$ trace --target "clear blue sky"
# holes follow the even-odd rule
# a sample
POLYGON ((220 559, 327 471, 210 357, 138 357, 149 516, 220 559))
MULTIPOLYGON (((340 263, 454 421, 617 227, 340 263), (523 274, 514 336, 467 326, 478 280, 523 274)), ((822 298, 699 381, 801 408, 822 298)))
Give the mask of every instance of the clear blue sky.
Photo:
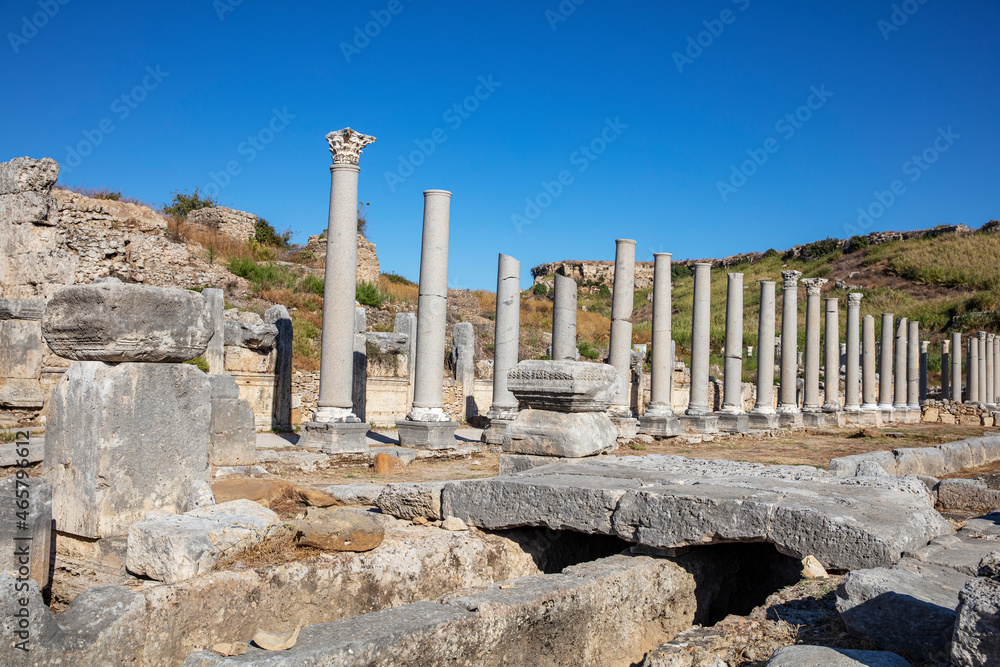
POLYGON ((76 162, 69 148, 93 149, 59 180, 67 185, 106 186, 160 205, 177 189, 203 188, 232 161, 238 173, 218 193, 220 202, 293 229, 300 243, 325 227, 329 192, 327 132, 347 126, 378 137, 361 158, 360 198, 370 203, 369 226, 384 270, 418 277, 423 189, 452 190, 450 286, 494 289, 497 252, 520 258, 526 286, 532 265, 563 259, 613 259, 615 238, 635 238, 640 261, 657 251, 672 251, 676 259, 721 256, 855 234, 859 206, 881 214, 866 231, 964 223, 975 227, 1000 216, 998 169, 1000 162, 1000 4, 995 0, 901 2, 862 0, 822 3, 721 0, 700 3, 585 0, 486 3, 385 0, 346 3, 183 0, 166 3, 7 0, 2 7, 0 161, 24 155, 76 162), (895 180, 898 194, 881 212, 875 192, 890 191, 895 180))

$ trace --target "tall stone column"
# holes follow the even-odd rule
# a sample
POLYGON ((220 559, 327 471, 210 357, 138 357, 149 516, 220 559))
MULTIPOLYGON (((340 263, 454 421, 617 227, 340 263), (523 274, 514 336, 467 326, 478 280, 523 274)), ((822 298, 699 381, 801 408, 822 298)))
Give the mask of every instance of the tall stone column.
POLYGON ((425 449, 445 449, 455 447, 454 434, 458 426, 443 410, 443 394, 445 343, 447 319, 447 282, 451 192, 440 190, 425 190, 418 304, 417 343, 413 404, 407 418, 396 422, 401 446, 425 449))
POLYGON ((632 324, 630 320, 633 311, 634 301, 635 240, 617 239, 616 249, 612 303, 609 362, 617 370, 621 383, 621 390, 616 397, 611 409, 613 416, 631 418, 630 404, 632 324))
POLYGON ((212 315, 213 327, 213 335, 204 354, 205 359, 209 368, 209 374, 216 375, 225 373, 224 362, 224 341, 225 337, 224 306, 224 291, 216 288, 206 288, 201 292, 212 315))
POLYGON ((820 412, 822 407, 819 394, 819 373, 821 354, 820 350, 821 330, 821 288, 828 280, 819 278, 801 280, 807 292, 805 359, 805 379, 803 413, 820 412))
POLYGON ((977 332, 978 350, 978 368, 977 372, 978 388, 978 399, 980 403, 987 403, 987 393, 986 388, 987 384, 986 367, 986 341, 987 335, 985 331, 977 332))
POLYGON ((920 375, 919 386, 919 402, 922 406, 927 399, 928 387, 928 372, 927 361, 930 341, 921 341, 920 346, 920 356, 919 371, 920 375))
POLYGON ((994 360, 994 403, 1000 403, 1000 335, 995 335, 994 338, 993 354, 994 360))
POLYGON ((801 425, 801 412, 798 406, 797 391, 797 355, 798 281, 801 275, 800 271, 789 270, 782 271, 783 285, 783 298, 781 348, 780 386, 778 413, 780 426, 792 427, 801 425))
POLYGON ((951 397, 951 391, 950 378, 951 364, 950 341, 945 339, 942 343, 941 385, 941 400, 949 400, 951 397))
POLYGON ((671 253, 654 253, 654 260, 651 397, 640 420, 640 432, 653 436, 672 436, 680 434, 680 424, 673 411, 672 402, 674 363, 674 344, 672 338, 672 300, 671 253))
POLYGON ((879 387, 878 408, 883 414, 883 419, 891 420, 893 407, 892 396, 893 387, 892 383, 893 373, 893 328, 894 314, 882 313, 879 353, 879 387))
POLYGON ((354 312, 356 296, 357 252, 357 218, 359 159, 363 149, 376 139, 346 128, 326 135, 333 161, 331 168, 331 190, 327 237, 319 393, 313 422, 307 425, 299 446, 314 446, 328 453, 368 451, 365 435, 367 427, 353 411, 352 401, 355 343, 355 323, 354 312))
POLYGON ((554 297, 552 343, 551 359, 556 361, 565 360, 576 360, 578 356, 577 343, 577 283, 568 277, 556 274, 554 282, 554 297))
POLYGON ((987 333, 986 337, 985 356, 986 364, 985 373, 986 377, 985 402, 990 405, 996 405, 994 393, 995 377, 994 354, 994 349, 995 335, 991 333, 987 333))
POLYGON ((863 367, 862 380, 863 386, 861 411, 878 414, 877 395, 876 349, 875 320, 873 316, 868 315, 863 318, 862 329, 863 344, 862 349, 862 355, 863 367))
POLYGON ((953 332, 951 342, 951 371, 950 375, 951 385, 951 392, 950 397, 953 402, 960 403, 963 401, 962 381, 962 337, 960 332, 953 332))
POLYGON ((755 406, 749 415, 748 426, 754 429, 769 429, 776 428, 778 424, 774 402, 775 319, 776 293, 774 281, 760 281, 760 304, 759 308, 756 401, 755 406))
POLYGON ((724 388, 718 424, 720 430, 728 432, 747 432, 748 422, 742 403, 743 328, 743 273, 729 273, 727 287, 724 388))
POLYGON ((920 355, 919 322, 910 320, 908 330, 907 375, 907 410, 916 411, 916 415, 910 415, 911 420, 916 416, 919 420, 920 400, 920 355))
POLYGON ((860 304, 863 297, 862 293, 849 293, 847 303, 846 338, 845 371, 845 410, 849 412, 856 412, 860 410, 860 380, 859 376, 860 364, 860 304))
POLYGON ((490 425, 484 431, 482 439, 489 444, 501 445, 506 428, 516 416, 518 409, 518 402, 507 386, 507 374, 518 364, 520 300, 520 262, 509 255, 500 254, 498 264, 493 377, 493 391, 492 404, 487 416, 490 420, 490 425))
MULTIPOLYGON (((839 303, 837 298, 826 298, 825 303, 825 337, 824 384, 825 390, 824 395, 823 413, 837 413, 841 411, 839 395, 840 369, 839 316, 839 303)), ((834 425, 828 420, 826 425, 834 425)))
POLYGON ((978 371, 979 367, 979 357, 978 338, 975 336, 970 336, 968 341, 967 370, 967 384, 966 388, 967 402, 976 403, 980 402, 979 391, 978 371))
POLYGON ((907 318, 899 318, 896 323, 895 346, 895 370, 894 383, 893 406, 894 411, 907 410, 907 374, 908 352, 907 340, 908 326, 907 318))
POLYGON ((691 374, 689 406, 681 420, 682 427, 686 432, 699 433, 716 432, 718 418, 712 415, 708 397, 710 347, 711 263, 696 263, 694 269, 694 290, 691 343, 691 374))

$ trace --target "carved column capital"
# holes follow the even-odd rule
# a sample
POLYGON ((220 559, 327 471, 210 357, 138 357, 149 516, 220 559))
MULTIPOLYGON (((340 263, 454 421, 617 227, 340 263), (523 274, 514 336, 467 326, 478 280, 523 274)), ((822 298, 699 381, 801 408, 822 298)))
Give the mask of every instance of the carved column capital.
POLYGON ((812 278, 810 279, 805 279, 801 281, 806 286, 807 295, 812 296, 820 295, 822 285, 826 284, 829 280, 820 278, 812 278))
POLYGON ((325 135, 333 158, 333 164, 345 164, 358 165, 362 150, 368 145, 376 141, 375 137, 359 133, 350 128, 345 128, 325 135))
POLYGON ((798 281, 802 274, 801 272, 794 270, 781 271, 783 280, 783 288, 786 290, 796 290, 797 288, 798 281))
POLYGON ((864 294, 858 293, 849 293, 848 296, 848 307, 856 308, 861 306, 860 305, 864 294))

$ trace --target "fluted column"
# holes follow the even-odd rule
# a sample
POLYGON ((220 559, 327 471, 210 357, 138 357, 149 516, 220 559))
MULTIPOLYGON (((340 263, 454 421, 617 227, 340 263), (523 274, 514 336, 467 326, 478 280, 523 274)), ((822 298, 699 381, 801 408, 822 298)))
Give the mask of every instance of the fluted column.
POLYGON ((908 332, 907 377, 907 408, 911 410, 920 410, 920 355, 919 322, 910 320, 908 332))
POLYGON ((653 315, 652 332, 652 360, 651 395, 645 414, 668 417, 673 416, 672 401, 672 379, 674 364, 672 345, 672 300, 671 253, 654 253, 653 315))
POLYGON ((803 412, 819 412, 822 407, 819 394, 819 383, 821 356, 821 288, 828 280, 819 278, 803 279, 807 294, 805 357, 805 368, 804 403, 803 412))
POLYGON ((725 349, 724 392, 721 411, 728 413, 744 413, 741 401, 743 345, 743 273, 729 273, 727 287, 726 328, 725 349))
POLYGON ((877 398, 876 367, 875 319, 872 315, 868 315, 863 318, 862 328, 863 344, 862 348, 863 362, 862 380, 863 384, 861 410, 866 411, 878 411, 877 398))
POLYGON ((774 366, 775 344, 775 281, 760 281, 760 299, 758 333, 757 386, 756 403, 752 412, 756 414, 774 414, 774 366))
POLYGON ((995 373, 994 359, 995 335, 991 333, 987 333, 986 337, 985 356, 986 363, 985 364, 986 377, 985 400, 986 403, 992 405, 996 403, 994 391, 995 373))
POLYGON ((839 328, 839 303, 837 298, 826 298, 825 303, 825 346, 824 403, 822 408, 824 412, 839 412, 841 408, 839 399, 840 357, 839 328))
POLYGON ((780 401, 777 412, 784 414, 800 414, 796 393, 797 373, 797 352, 798 279, 802 275, 800 271, 789 270, 782 271, 783 283, 783 301, 781 347, 780 401))
POLYGON ((950 378, 951 364, 950 341, 945 339, 942 343, 941 385, 941 400, 949 400, 951 397, 951 391, 950 378))
POLYGON ((845 369, 845 410, 854 412, 860 410, 860 391, 859 380, 860 360, 859 356, 860 348, 859 330, 860 318, 860 305, 863 295, 859 293, 849 293, 847 304, 845 369))
POLYGON ((630 320, 632 316, 634 303, 635 240, 617 239, 612 304, 612 314, 609 362, 617 370, 621 383, 621 389, 616 397, 611 410, 615 416, 630 417, 632 324, 630 320))
POLYGON ((892 395, 893 355, 893 324, 894 318, 893 314, 883 313, 881 326, 879 370, 879 409, 883 411, 889 411, 893 410, 892 395))
POLYGON ((575 360, 577 356, 577 283, 570 278, 557 274, 554 280, 552 346, 551 360, 575 360))
POLYGON ((962 337, 960 332, 953 332, 951 342, 951 354, 950 358, 951 366, 951 372, 950 376, 951 386, 951 392, 950 397, 953 402, 960 403, 963 401, 962 381, 962 337))
POLYGON ((979 365, 979 357, 978 336, 970 336, 968 340, 967 369, 967 374, 966 397, 967 402, 976 403, 980 402, 978 373, 979 365))
POLYGON ((696 263, 694 269, 694 292, 691 345, 691 373, 689 406, 684 414, 692 416, 706 415, 711 413, 708 398, 708 387, 710 352, 710 335, 711 263, 696 263))

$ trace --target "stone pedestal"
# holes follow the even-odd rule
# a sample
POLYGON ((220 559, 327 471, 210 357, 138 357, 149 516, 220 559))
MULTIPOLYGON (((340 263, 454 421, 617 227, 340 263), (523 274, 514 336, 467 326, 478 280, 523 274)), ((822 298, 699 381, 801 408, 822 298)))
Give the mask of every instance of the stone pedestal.
POLYGON ((780 421, 777 413, 760 413, 751 411, 748 415, 748 428, 752 430, 772 430, 780 428, 780 421))
POLYGON ((806 428, 830 428, 844 426, 845 422, 844 413, 839 412, 811 412, 803 413, 803 423, 806 428))
POLYGON ((686 434, 714 434, 719 433, 718 416, 710 414, 706 415, 691 415, 685 414, 678 418, 681 426, 682 432, 686 434))
POLYGON ((803 420, 803 416, 801 412, 795 411, 797 412, 778 412, 778 422, 780 427, 787 429, 797 429, 802 428, 804 424, 803 420))
POLYGON ((481 441, 490 445, 498 446, 502 445, 505 432, 507 428, 513 421, 516 418, 517 410, 506 412, 502 412, 490 410, 486 415, 489 420, 489 424, 483 432, 481 437, 481 441))
POLYGON ((877 410, 863 410, 861 411, 848 411, 844 413, 844 421, 845 425, 856 426, 865 426, 878 427, 882 425, 881 413, 877 410))
POLYGON ((370 451, 366 437, 369 427, 368 423, 360 422, 313 422, 304 423, 302 435, 297 443, 297 447, 305 449, 315 449, 328 454, 357 453, 370 451))
POLYGON ((413 449, 436 450, 454 449, 457 443, 455 435, 460 423, 453 421, 429 421, 397 420, 396 423, 400 446, 413 449))
POLYGON ((681 427, 678 418, 672 410, 660 412, 647 407, 647 411, 639 418, 639 427, 638 432, 647 435, 660 438, 678 436, 681 432, 681 427))
POLYGON ((749 429, 749 418, 748 414, 744 412, 736 413, 730 413, 721 412, 716 413, 717 421, 717 427, 719 431, 733 433, 746 433, 749 429))
POLYGON ((609 413, 609 417, 616 428, 617 432, 617 438, 626 441, 632 440, 638 435, 640 427, 640 420, 636 418, 621 416, 613 413, 609 413))

